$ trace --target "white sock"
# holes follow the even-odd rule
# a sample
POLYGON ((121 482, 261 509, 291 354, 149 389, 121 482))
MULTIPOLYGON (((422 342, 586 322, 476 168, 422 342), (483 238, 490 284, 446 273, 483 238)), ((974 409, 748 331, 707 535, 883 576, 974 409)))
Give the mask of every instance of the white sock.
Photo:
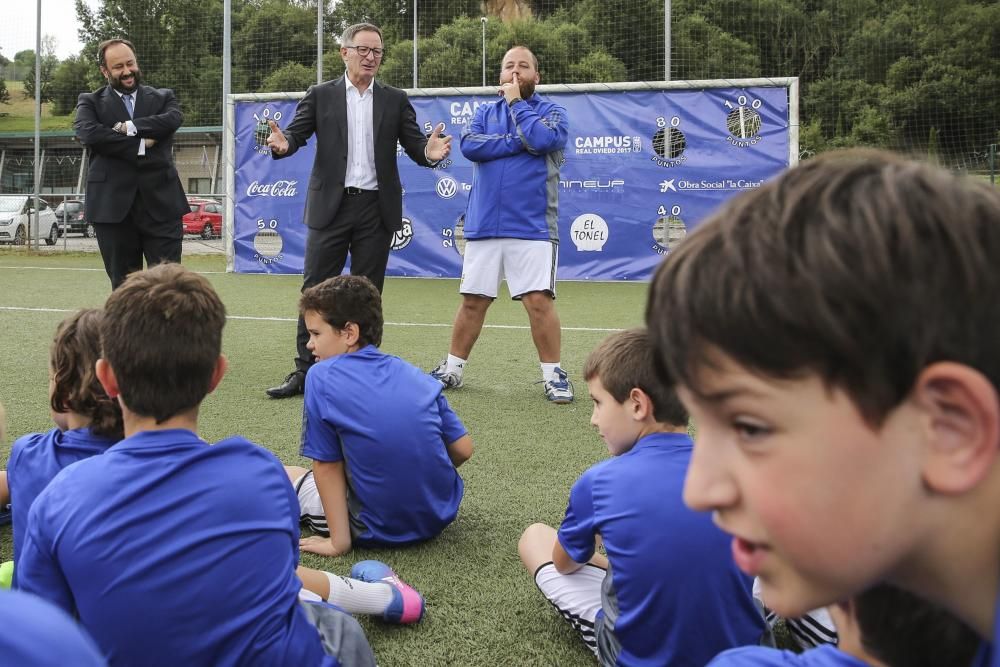
POLYGON ((543 381, 549 382, 556 380, 555 369, 560 366, 560 362, 554 362, 550 363, 542 362, 540 364, 542 372, 543 381))
POLYGON ((383 614, 393 598, 393 589, 388 583, 371 583, 336 575, 328 572, 324 572, 329 581, 330 587, 330 594, 327 601, 340 607, 349 613, 374 614, 383 614))
POLYGON ((455 372, 461 377, 463 372, 464 366, 468 361, 450 354, 447 356, 446 367, 446 372, 455 372))

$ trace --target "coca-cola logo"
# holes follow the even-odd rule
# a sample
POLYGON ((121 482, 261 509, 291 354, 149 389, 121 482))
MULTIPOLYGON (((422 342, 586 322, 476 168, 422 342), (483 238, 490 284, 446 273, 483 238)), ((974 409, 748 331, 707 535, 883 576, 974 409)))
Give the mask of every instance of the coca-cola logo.
POLYGON ((248 197, 294 197, 297 193, 296 186, 298 180, 278 180, 272 183, 261 183, 255 180, 247 187, 246 193, 248 197))

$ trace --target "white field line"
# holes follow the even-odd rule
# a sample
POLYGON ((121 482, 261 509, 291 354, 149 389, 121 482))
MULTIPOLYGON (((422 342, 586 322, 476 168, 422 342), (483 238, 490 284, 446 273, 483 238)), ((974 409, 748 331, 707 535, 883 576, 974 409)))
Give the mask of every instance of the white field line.
MULTIPOLYGON (((54 308, 6 306, 0 305, 0 311, 55 313, 72 313, 78 309, 64 309, 54 308)), ((297 318, 279 317, 268 317, 228 315, 227 320, 239 321, 297 322, 297 318)), ((447 323, 395 322, 385 322, 385 326, 441 328, 451 328, 453 324, 447 323)), ((620 331, 620 328, 579 327, 567 327, 563 326, 561 331, 580 332, 613 332, 620 331)), ((526 330, 531 327, 524 325, 497 325, 485 324, 484 328, 507 330, 526 330)))
MULTIPOLYGON (((105 269, 101 268, 73 267, 54 267, 17 265, 19 266, 0 266, 0 269, 40 270, 43 271, 68 271, 91 272, 96 272, 105 273, 105 269)), ((200 271, 196 273, 204 275, 212 275, 225 274, 225 271, 200 271)))

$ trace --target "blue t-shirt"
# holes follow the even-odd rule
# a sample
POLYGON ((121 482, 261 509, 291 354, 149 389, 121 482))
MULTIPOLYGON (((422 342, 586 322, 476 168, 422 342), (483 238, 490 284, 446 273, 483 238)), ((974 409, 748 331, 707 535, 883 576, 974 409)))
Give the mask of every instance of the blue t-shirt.
POLYGON ((104 452, 115 443, 115 439, 95 435, 87 428, 64 431, 55 428, 45 433, 27 434, 14 442, 7 466, 8 482, 11 499, 15 569, 13 586, 17 586, 17 570, 16 563, 19 557, 30 507, 39 494, 62 469, 75 462, 104 452))
POLYGON ((311 367, 306 378, 302 443, 302 455, 323 462, 344 461, 349 491, 349 509, 357 543, 402 544, 433 538, 455 519, 465 488, 445 448, 467 433, 466 429, 447 403, 440 383, 425 372, 395 356, 386 354, 371 345, 357 351, 328 358, 311 367))
POLYGON ((119 442, 102 455, 80 461, 64 469, 41 494, 32 507, 18 569, 21 589, 44 597, 80 619, 112 665, 260 665, 321 665, 326 660, 319 636, 298 604, 298 501, 280 462, 269 452, 237 436, 210 446, 188 429, 140 432, 119 442))
POLYGON ((21 592, 0 591, 0 663, 7 665, 19 665, 35 667, 106 667, 107 663, 90 637, 64 612, 38 597, 21 592))
POLYGON ((868 663, 841 651, 830 645, 825 645, 797 654, 792 652, 756 646, 737 648, 723 652, 710 663, 708 667, 869 667, 868 663))
POLYGON ((602 586, 602 613, 596 628, 602 665, 617 659, 618 665, 689 665, 701 667, 724 649, 758 642, 766 625, 751 596, 752 580, 737 569, 731 557, 730 538, 713 524, 709 514, 692 512, 682 501, 682 487, 692 451, 692 440, 684 433, 655 433, 641 439, 627 452, 594 465, 573 484, 565 517, 557 535, 560 543, 573 560, 582 564, 593 556, 596 535, 601 534, 611 568, 602 586))

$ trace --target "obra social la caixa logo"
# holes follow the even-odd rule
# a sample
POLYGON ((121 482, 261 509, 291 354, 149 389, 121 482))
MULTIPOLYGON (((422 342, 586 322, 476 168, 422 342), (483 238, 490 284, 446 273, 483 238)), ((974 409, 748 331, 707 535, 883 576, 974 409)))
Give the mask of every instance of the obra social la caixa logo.
POLYGON ((268 183, 255 180, 247 186, 246 195, 249 197, 294 197, 297 193, 297 180, 278 180, 268 183))

